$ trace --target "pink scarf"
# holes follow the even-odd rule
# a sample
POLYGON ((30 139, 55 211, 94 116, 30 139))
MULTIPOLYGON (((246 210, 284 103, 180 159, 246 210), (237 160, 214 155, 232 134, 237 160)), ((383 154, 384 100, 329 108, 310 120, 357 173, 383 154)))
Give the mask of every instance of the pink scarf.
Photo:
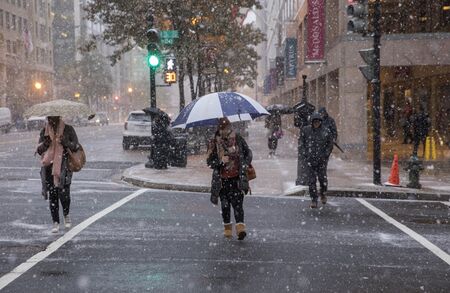
POLYGON ((64 122, 60 118, 57 128, 56 134, 51 126, 47 123, 45 130, 44 136, 49 136, 51 140, 51 143, 48 149, 43 155, 41 160, 42 166, 48 166, 52 163, 52 172, 54 185, 59 188, 60 181, 62 161, 63 151, 63 147, 61 143, 61 139, 62 139, 65 126, 64 122))

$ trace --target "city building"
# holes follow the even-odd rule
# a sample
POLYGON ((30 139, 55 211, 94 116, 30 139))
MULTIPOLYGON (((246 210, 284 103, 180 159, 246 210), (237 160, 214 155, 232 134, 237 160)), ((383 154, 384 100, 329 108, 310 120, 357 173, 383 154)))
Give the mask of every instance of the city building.
MULTIPOLYGON (((265 92, 273 101, 294 104, 300 100, 302 95, 302 75, 307 75, 308 100, 317 107, 325 106, 336 120, 339 130, 339 142, 344 149, 360 155, 361 158, 370 158, 372 137, 371 87, 357 67, 365 65, 358 51, 371 48, 374 44, 370 33, 365 36, 347 32, 348 17, 346 11, 348 5, 358 1, 344 0, 313 1, 295 0, 274 0, 266 5, 269 24, 266 60, 269 70, 265 72, 265 92), (276 61, 277 57, 281 57, 283 72, 280 76, 276 61), (291 56, 291 49, 296 46, 297 56, 291 56)), ((442 147, 449 142, 450 94, 450 0, 420 0, 416 1, 382 0, 381 81, 381 103, 383 154, 384 158, 391 158, 394 152, 401 152, 406 149, 410 150, 410 146, 401 146, 405 119, 405 109, 410 106, 416 111, 421 107, 425 108, 431 119, 433 135, 442 147)), ((373 1, 369 1, 369 20, 373 17, 373 1)))
POLYGON ((0 105, 10 108, 14 119, 21 116, 26 108, 36 103, 52 99, 54 95, 53 46, 52 41, 52 26, 53 16, 50 0, 0 0, 0 105))

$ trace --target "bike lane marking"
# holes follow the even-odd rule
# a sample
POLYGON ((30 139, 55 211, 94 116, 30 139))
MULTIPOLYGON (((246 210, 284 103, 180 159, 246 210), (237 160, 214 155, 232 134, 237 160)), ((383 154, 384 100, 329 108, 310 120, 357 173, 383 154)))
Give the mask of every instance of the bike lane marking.
POLYGON ((450 255, 445 252, 421 235, 417 233, 403 224, 397 221, 382 211, 366 201, 366 200, 357 198, 356 200, 373 212, 408 235, 433 253, 444 261, 450 266, 450 255))
POLYGON ((33 256, 26 261, 15 268, 10 272, 0 278, 0 291, 16 279, 53 253, 66 243, 71 240, 81 232, 95 222, 123 205, 149 190, 145 189, 140 189, 113 204, 94 215, 85 220, 81 223, 74 227, 62 236, 47 246, 45 250, 38 253, 33 256))

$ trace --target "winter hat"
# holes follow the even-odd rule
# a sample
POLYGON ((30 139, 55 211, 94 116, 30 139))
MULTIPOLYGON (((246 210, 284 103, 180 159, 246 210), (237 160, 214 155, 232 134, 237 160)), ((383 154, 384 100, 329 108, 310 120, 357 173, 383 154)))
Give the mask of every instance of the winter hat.
POLYGON ((311 115, 310 119, 312 123, 314 120, 318 120, 322 121, 323 119, 320 113, 316 112, 315 112, 311 115))
POLYGON ((219 118, 218 124, 218 128, 221 130, 225 129, 225 128, 231 124, 231 123, 227 117, 222 117, 224 118, 219 118))

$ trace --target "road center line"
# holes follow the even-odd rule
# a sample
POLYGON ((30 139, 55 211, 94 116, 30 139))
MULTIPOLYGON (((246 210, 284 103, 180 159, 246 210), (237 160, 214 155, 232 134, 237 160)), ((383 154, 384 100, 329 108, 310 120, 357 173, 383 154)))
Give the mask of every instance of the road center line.
POLYGON ((445 252, 422 236, 406 226, 397 221, 379 209, 367 202, 366 200, 357 198, 356 200, 379 216, 405 233, 418 242, 437 256, 443 260, 450 266, 450 255, 445 252))
POLYGON ((55 241, 50 244, 45 250, 38 253, 33 256, 26 261, 15 268, 10 272, 0 278, 0 290, 1 290, 16 279, 29 270, 41 261, 46 258, 85 229, 95 222, 111 212, 137 197, 143 193, 147 191, 147 189, 140 189, 115 203, 101 211, 85 220, 70 230, 61 237, 55 241))

